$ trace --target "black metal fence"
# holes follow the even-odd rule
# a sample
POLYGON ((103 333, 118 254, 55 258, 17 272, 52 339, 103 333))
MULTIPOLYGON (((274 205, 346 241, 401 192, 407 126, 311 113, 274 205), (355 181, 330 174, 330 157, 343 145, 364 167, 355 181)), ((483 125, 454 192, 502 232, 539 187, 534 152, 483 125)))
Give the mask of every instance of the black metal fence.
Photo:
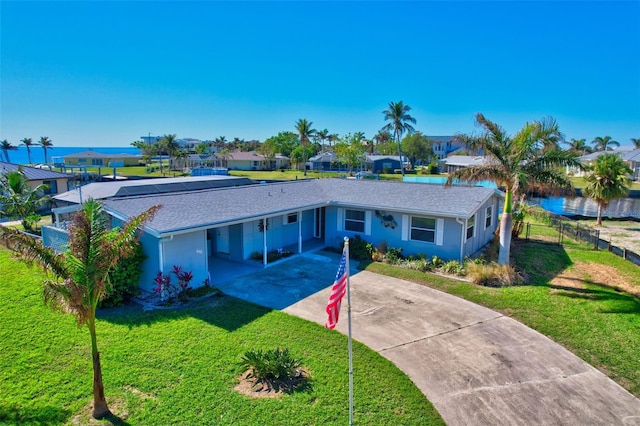
POLYGON ((582 226, 578 223, 572 223, 571 219, 561 216, 551 216, 548 225, 540 224, 525 223, 523 231, 525 240, 530 241, 535 241, 562 245, 565 237, 584 242, 592 246, 594 250, 606 250, 631 262, 640 267, 640 254, 634 252, 623 247, 619 247, 611 244, 611 241, 607 241, 600 238, 600 230, 589 227, 582 226))

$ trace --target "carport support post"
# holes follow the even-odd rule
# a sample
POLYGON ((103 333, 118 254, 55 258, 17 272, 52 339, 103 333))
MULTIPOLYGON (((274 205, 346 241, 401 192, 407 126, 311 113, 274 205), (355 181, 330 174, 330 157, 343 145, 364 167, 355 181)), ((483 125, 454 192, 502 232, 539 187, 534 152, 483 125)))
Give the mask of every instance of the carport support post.
POLYGON ((263 265, 267 265, 268 258, 267 255, 267 235, 266 237, 267 229, 267 218, 264 218, 263 221, 264 226, 263 227, 263 265))
POLYGON ((350 291, 349 246, 349 237, 344 237, 345 250, 346 256, 346 266, 347 288, 347 301, 348 323, 348 347, 349 369, 349 425, 353 426, 353 416, 354 412, 353 407, 353 367, 352 344, 352 331, 351 314, 350 291))

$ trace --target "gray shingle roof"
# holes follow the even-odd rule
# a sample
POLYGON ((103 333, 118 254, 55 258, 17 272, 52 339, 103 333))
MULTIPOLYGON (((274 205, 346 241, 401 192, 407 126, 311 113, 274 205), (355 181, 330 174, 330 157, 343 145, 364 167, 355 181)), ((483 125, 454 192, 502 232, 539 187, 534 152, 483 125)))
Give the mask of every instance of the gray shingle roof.
POLYGON ((130 218, 155 205, 163 206, 147 227, 159 234, 163 234, 238 222, 295 211, 330 205, 350 207, 372 208, 453 217, 470 217, 488 199, 495 193, 493 189, 474 187, 457 187, 445 188, 439 185, 343 179, 323 179, 319 180, 305 180, 172 194, 149 196, 113 198, 104 201, 105 209, 122 218, 130 218))
POLYGON ((17 164, 2 162, 0 162, 0 174, 4 174, 11 171, 17 171, 20 166, 23 172, 28 180, 51 180, 63 178, 72 178, 75 176, 70 174, 61 173, 44 169, 40 169, 26 166, 21 166, 17 164))
MULTIPOLYGON (((183 177, 131 180, 108 182, 95 182, 82 186, 82 196, 84 200, 89 198, 98 199, 104 199, 114 197, 122 197, 134 195, 149 195, 173 192, 190 191, 216 188, 234 186, 254 184, 254 182, 247 178, 222 175, 215 175, 213 176, 183 177)), ((54 199, 70 203, 80 203, 80 194, 78 190, 71 190, 53 197, 54 199)))

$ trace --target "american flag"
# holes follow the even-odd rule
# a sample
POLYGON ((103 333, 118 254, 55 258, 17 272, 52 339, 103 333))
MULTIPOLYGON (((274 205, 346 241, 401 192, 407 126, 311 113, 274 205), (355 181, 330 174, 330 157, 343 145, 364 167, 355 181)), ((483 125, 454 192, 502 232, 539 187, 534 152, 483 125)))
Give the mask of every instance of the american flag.
POLYGON ((334 329, 338 321, 339 313, 342 299, 346 292, 348 276, 348 272, 346 269, 347 253, 348 247, 344 247, 342 256, 326 309, 326 313, 328 314, 328 319, 324 326, 327 328, 334 329))

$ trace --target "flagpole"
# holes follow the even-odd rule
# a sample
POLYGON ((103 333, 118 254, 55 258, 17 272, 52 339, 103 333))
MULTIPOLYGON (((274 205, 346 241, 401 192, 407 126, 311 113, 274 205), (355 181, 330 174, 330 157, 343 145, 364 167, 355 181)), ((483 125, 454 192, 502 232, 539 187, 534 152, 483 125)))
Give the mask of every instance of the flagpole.
POLYGON ((350 292, 349 245, 349 237, 344 237, 345 246, 346 266, 347 288, 347 301, 348 323, 348 347, 349 369, 349 425, 353 426, 353 416, 354 412, 353 405, 353 368, 352 345, 352 334, 351 313, 350 292))

